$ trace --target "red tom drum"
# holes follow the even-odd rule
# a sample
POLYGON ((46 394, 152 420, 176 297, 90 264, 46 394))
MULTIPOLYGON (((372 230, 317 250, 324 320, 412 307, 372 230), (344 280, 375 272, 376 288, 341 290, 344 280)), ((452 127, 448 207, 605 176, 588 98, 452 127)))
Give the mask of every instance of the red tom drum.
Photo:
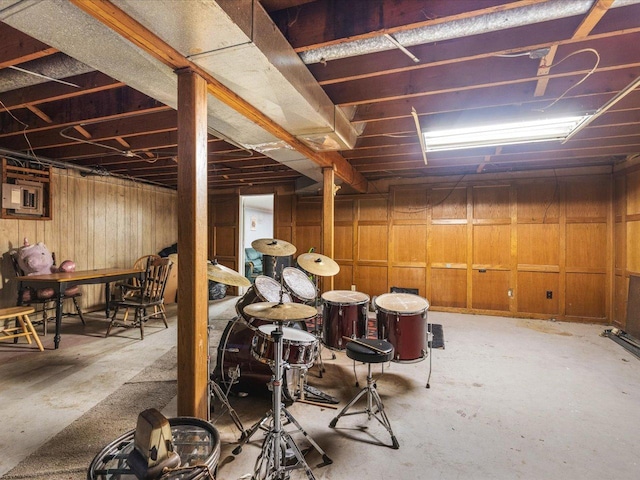
POLYGON ((405 293, 388 293, 376 297, 374 301, 376 311, 378 338, 389 341, 394 347, 394 362, 412 362, 424 360, 427 355, 427 310, 429 306, 427 300, 417 295, 405 293))
MULTIPOLYGON (((313 335, 305 331, 299 329, 288 327, 282 327, 283 333, 282 338, 283 358, 286 363, 293 367, 304 367, 309 368, 313 366, 318 352, 318 339, 313 335)), ((273 331, 277 329, 276 324, 268 324, 259 326, 252 340, 252 355, 259 361, 268 365, 273 368, 275 367, 275 344, 271 335, 273 331)))
POLYGON ((327 347, 338 350, 345 350, 347 341, 342 337, 367 338, 367 314, 370 297, 366 294, 361 292, 345 290, 326 291, 322 296, 323 304, 322 340, 327 347))

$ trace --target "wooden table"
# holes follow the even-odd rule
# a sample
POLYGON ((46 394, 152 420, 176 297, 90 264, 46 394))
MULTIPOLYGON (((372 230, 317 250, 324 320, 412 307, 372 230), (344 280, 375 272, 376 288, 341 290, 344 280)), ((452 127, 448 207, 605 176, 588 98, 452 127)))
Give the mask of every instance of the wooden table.
POLYGON ((19 276, 17 279, 21 283, 23 287, 31 287, 35 289, 54 288, 55 296, 52 300, 56 300, 56 320, 54 342, 56 350, 59 346, 60 338, 60 331, 64 293, 67 288, 77 285, 84 284, 92 284, 105 283, 106 312, 107 318, 109 314, 110 288, 111 282, 132 278, 141 275, 143 271, 132 268, 108 268, 104 269, 99 269, 70 272, 66 272, 38 275, 19 276))

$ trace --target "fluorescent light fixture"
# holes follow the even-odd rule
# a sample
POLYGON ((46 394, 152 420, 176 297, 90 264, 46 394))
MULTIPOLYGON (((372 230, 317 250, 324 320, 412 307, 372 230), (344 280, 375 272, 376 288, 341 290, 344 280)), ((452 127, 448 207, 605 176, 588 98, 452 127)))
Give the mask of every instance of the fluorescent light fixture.
POLYGON ((423 131, 423 137, 427 152, 516 144, 549 141, 559 141, 563 140, 590 118, 591 115, 531 120, 469 127, 436 131, 423 131))

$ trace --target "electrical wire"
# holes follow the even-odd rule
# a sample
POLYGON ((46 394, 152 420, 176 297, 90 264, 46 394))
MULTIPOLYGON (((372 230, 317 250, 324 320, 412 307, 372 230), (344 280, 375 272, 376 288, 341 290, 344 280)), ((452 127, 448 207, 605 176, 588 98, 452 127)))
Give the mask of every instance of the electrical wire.
POLYGON ((594 73, 598 66, 600 61, 600 55, 595 49, 591 48, 587 48, 578 50, 567 55, 557 62, 543 68, 550 69, 560 64, 569 58, 580 53, 590 52, 594 54, 596 58, 596 62, 589 72, 584 75, 578 82, 571 86, 567 89, 557 98, 552 102, 539 110, 543 112, 549 108, 554 105, 568 94, 572 90, 582 83, 590 76, 594 73))
POLYGON ((34 157, 34 161, 38 164, 42 165, 37 156, 28 137, 27 132, 29 125, 25 123, 16 117, 0 99, 0 104, 5 110, 15 121, 24 126, 22 130, 22 134, 28 146, 28 153, 34 157))
POLYGON ((142 159, 142 157, 130 150, 126 151, 112 146, 92 141, 82 138, 70 136, 65 133, 67 131, 75 128, 75 126, 70 126, 62 129, 59 133, 63 138, 99 147, 107 149, 114 151, 119 154, 126 157, 136 157, 142 159))

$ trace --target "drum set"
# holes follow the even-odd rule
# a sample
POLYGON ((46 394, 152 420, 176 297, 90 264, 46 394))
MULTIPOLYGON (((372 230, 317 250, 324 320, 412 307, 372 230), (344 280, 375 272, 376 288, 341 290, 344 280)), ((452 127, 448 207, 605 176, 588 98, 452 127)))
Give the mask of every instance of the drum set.
MULTIPOLYGON (((306 400, 305 393, 310 391, 326 403, 339 403, 336 399, 306 385, 307 372, 318 361, 321 377, 323 369, 321 349, 323 345, 333 351, 344 351, 350 339, 365 339, 369 337, 368 318, 370 298, 366 293, 350 290, 332 290, 319 296, 318 278, 339 274, 340 267, 333 259, 317 253, 303 253, 296 258, 299 268, 286 266, 276 276, 280 281, 264 275, 258 276, 252 284, 237 272, 217 264, 208 265, 209 280, 249 289, 236 303, 236 317, 229 321, 223 332, 218 350, 216 369, 212 375, 212 391, 228 409, 234 422, 242 434, 239 445, 232 452, 236 455, 258 430, 266 431, 261 453, 256 462, 253 479, 288 479, 290 470, 302 468, 310 480, 315 478, 298 447, 282 425, 294 424, 328 465, 333 462, 289 412, 283 403, 306 400), (246 431, 227 399, 232 387, 241 392, 271 390, 272 409, 246 431), (307 325, 312 323, 314 328, 310 333, 307 325), (226 394, 221 387, 226 385, 226 394)), ((382 294, 374 299, 377 323, 377 338, 386 340, 394 346, 394 362, 418 362, 431 357, 426 317, 429 304, 424 298, 408 293, 382 294)), ((252 242, 252 248, 274 260, 274 273, 277 257, 294 255, 296 248, 288 242, 274 239, 262 239, 252 242)))

